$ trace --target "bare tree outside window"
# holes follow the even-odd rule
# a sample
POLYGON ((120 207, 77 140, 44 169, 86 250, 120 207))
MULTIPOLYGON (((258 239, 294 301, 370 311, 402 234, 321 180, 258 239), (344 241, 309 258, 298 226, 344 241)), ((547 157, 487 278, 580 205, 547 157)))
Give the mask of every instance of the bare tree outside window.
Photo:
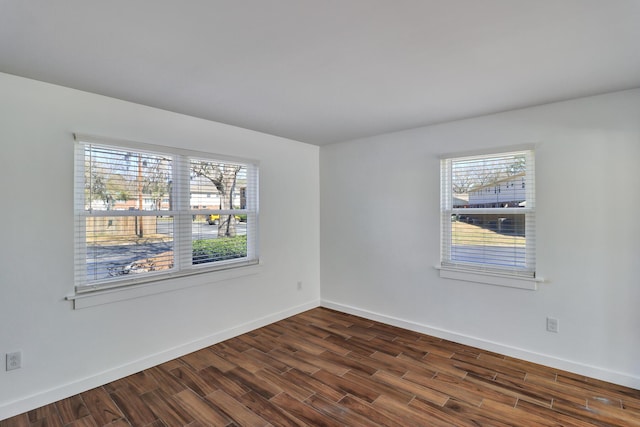
MULTIPOLYGON (((229 210, 234 209, 234 198, 237 191, 238 175, 243 166, 226 163, 216 163, 204 161, 191 161, 191 170, 194 175, 208 179, 213 184, 220 194, 220 210, 229 210)), ((220 217, 220 221, 218 225, 218 237, 235 237, 237 233, 236 228, 236 220, 234 215, 228 214, 220 217)))

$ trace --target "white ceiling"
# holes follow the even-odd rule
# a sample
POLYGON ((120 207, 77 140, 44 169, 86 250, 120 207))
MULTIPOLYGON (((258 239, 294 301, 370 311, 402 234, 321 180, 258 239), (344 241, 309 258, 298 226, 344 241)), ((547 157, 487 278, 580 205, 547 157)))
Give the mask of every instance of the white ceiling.
POLYGON ((0 0, 0 71, 320 145, 414 127, 617 90, 640 87, 640 0, 232 0, 224 1, 202 0, 0 0))

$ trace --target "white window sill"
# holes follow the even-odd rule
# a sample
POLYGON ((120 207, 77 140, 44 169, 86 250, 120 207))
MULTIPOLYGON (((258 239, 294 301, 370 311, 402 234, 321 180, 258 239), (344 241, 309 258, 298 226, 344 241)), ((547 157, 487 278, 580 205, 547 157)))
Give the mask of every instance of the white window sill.
POLYGON ((67 300, 72 301, 74 309, 81 309, 105 304, 169 292, 237 278, 252 275, 259 274, 262 268, 260 264, 246 266, 207 272, 154 281, 147 282, 139 284, 81 293, 75 293, 66 297, 67 300))
POLYGON ((472 271, 440 266, 434 267, 439 271, 441 279, 443 278, 500 286, 528 290, 537 290, 537 284, 545 281, 542 278, 524 277, 514 275, 493 273, 480 271, 472 271))

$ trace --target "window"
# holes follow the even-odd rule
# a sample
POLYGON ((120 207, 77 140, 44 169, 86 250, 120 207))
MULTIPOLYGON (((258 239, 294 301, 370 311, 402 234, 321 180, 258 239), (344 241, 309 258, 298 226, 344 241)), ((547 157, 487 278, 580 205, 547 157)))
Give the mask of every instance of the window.
POLYGON ((77 293, 140 283, 184 275, 257 264, 258 172, 256 162, 225 158, 203 153, 137 143, 115 142, 93 137, 76 135, 75 184, 75 275, 77 293))
MULTIPOLYGON (((441 276, 497 284, 506 284, 503 280, 485 277, 511 276, 522 279, 535 279, 535 202, 534 151, 516 151, 496 154, 445 158, 441 160, 441 276)), ((527 284, 518 283, 517 287, 530 288, 527 284)))

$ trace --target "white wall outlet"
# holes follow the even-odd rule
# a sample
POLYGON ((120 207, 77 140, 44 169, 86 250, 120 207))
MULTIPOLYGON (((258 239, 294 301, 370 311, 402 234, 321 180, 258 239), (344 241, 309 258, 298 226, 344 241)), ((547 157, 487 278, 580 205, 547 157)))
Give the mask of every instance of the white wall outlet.
POLYGON ((546 327, 547 331, 555 333, 559 333, 559 321, 557 318, 547 317, 546 322, 546 327))
POLYGON ((302 281, 298 281, 297 284, 297 289, 300 290, 302 289, 302 281))
POLYGON ((9 371, 21 368, 22 366, 22 353, 21 351, 17 351, 15 352, 7 353, 6 358, 6 371, 9 371))

